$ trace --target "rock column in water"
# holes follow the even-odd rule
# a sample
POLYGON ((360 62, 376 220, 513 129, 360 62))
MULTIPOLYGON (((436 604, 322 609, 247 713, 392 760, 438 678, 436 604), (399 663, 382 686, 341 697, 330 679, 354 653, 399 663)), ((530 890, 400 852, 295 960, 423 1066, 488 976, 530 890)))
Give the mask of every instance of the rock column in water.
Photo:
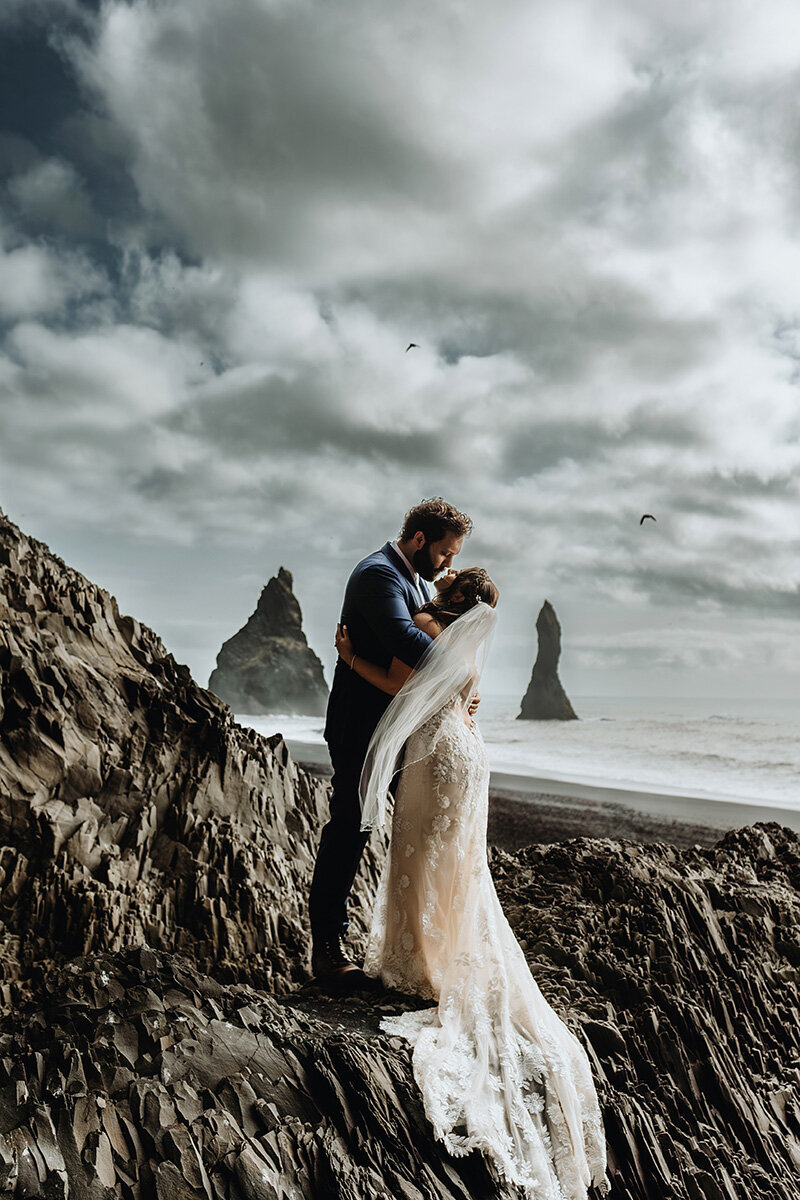
POLYGON ((538 652, 530 682, 522 703, 518 719, 545 720, 567 720, 578 718, 565 692, 558 676, 557 669, 561 647, 561 628, 552 605, 546 599, 537 618, 538 652))
POLYGON ((295 713, 318 715, 324 714, 328 693, 320 660, 309 646, 302 628, 302 616, 300 606, 293 592, 292 574, 282 567, 263 589, 256 609, 242 629, 224 643, 217 657, 217 666, 209 679, 209 689, 228 703, 235 712, 249 714, 274 713, 295 713))

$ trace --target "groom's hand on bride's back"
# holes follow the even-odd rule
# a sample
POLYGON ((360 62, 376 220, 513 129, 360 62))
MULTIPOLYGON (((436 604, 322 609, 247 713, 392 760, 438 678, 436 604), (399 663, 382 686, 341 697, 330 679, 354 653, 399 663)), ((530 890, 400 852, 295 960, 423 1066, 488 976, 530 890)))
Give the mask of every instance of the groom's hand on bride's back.
POLYGON ((477 710, 481 700, 480 693, 476 690, 471 694, 467 707, 470 716, 474 716, 477 710))

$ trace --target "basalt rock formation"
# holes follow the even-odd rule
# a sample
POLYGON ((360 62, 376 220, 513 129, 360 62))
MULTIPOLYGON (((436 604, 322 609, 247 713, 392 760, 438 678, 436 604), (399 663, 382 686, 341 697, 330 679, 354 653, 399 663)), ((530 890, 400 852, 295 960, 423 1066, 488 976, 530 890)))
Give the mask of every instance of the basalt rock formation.
POLYGON ((301 609, 292 589, 293 581, 290 572, 282 567, 263 589, 256 608, 244 626, 223 645, 217 657, 217 665, 209 680, 209 689, 226 701, 235 712, 252 715, 267 713, 293 713, 320 715, 324 713, 328 695, 321 662, 308 645, 302 626, 301 609))
MULTIPOLYGON (((327 818, 327 788, 294 765, 280 736, 267 739, 236 723, 228 706, 193 680, 187 667, 176 662, 153 631, 118 610, 116 600, 23 533, 0 512, 0 979, 8 984, 41 959, 67 961, 75 956, 141 944, 190 955, 200 970, 282 991, 307 977, 306 895, 319 827, 327 818)), ((374 876, 375 864, 367 855, 366 879, 374 876)))
MULTIPOLYGON (((380 1016, 426 1002, 388 991, 333 1000, 308 981, 306 898, 326 791, 291 762, 281 741, 240 728, 219 699, 197 686, 151 631, 119 613, 115 601, 0 516, 0 1193, 15 1197, 70 1197, 91 1200, 334 1200, 517 1200, 480 1155, 451 1159, 434 1139, 419 1099, 408 1044, 379 1030, 380 1016)), ((543 993, 589 1052, 604 1116, 613 1200, 788 1200, 800 1194, 800 836, 772 822, 730 832, 705 849, 582 837, 512 853, 489 851, 498 894, 543 993)), ((382 851, 375 840, 367 848, 351 913, 356 956, 362 946, 382 851)))
POLYGON ((546 599, 537 618, 538 651, 528 688, 523 699, 518 719, 557 720, 578 719, 576 714, 565 692, 558 676, 557 670, 561 649, 561 628, 553 607, 546 599))
MULTIPOLYGON (((29 997, 0 1014, 0 1190, 13 1196, 174 1197, 373 1200, 395 1195, 441 1200, 516 1200, 478 1154, 455 1160, 440 1151, 421 1108, 406 1043, 379 1030, 380 1016, 416 1003, 395 993, 333 1001, 309 987, 281 996, 204 975, 185 957, 141 948, 78 958, 68 965, 34 969, 29 997)), ((800 1023, 797 1002, 800 952, 800 838, 776 824, 731 832, 712 849, 689 851, 581 838, 512 855, 495 850, 490 861, 498 892, 544 995, 588 1049, 603 1110, 613 1197, 628 1200, 771 1200, 797 1197, 800 1162, 800 1023)))

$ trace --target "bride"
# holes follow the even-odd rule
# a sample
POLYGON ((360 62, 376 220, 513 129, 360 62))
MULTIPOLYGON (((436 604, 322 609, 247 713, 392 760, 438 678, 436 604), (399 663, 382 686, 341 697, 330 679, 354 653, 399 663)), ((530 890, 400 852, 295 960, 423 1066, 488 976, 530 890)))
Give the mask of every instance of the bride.
POLYGON ((372 737, 361 781, 362 830, 386 826, 388 789, 405 748, 393 812, 389 847, 377 894, 363 970, 390 987, 431 999, 435 1006, 381 1019, 381 1029, 407 1039, 413 1047, 413 1071, 436 1136, 457 1157, 479 1149, 494 1163, 498 1173, 533 1200, 585 1200, 590 1184, 609 1192, 602 1119, 585 1049, 545 1000, 504 915, 489 870, 486 851, 489 769, 482 737, 466 708, 481 673, 495 621, 498 591, 484 570, 470 567, 436 581, 437 596, 419 609, 414 621, 434 639, 414 672, 395 658, 387 670, 355 656, 345 627, 337 631, 337 649, 348 664, 370 683, 395 696, 372 737))

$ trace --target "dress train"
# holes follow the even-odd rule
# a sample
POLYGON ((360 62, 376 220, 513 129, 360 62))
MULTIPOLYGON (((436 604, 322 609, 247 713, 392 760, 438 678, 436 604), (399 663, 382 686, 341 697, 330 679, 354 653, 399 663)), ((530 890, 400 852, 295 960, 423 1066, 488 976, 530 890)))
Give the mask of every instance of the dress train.
POLYGON ((422 725, 408 741, 393 814, 391 841, 378 889, 364 964, 365 972, 391 987, 436 1001, 435 1006, 382 1019, 381 1029, 407 1039, 413 1048, 413 1071, 436 1136, 455 1157, 479 1150, 494 1163, 499 1176, 520 1187, 531 1200, 586 1200, 589 1186, 609 1191, 602 1119, 586 1051, 543 997, 501 907, 488 866, 486 843, 489 773, 484 744, 477 727, 467 727, 457 702, 451 702, 422 725))

